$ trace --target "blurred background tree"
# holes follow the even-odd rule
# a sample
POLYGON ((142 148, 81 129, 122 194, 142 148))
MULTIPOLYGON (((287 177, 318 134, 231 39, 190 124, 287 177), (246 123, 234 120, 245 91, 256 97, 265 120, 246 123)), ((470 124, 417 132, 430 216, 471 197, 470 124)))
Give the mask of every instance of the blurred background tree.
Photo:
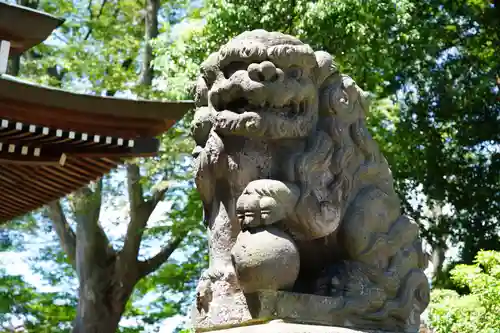
POLYGON ((465 287, 471 291, 468 295, 460 295, 452 290, 435 289, 432 293, 433 301, 429 308, 429 324, 438 332, 488 333, 500 331, 500 318, 498 314, 500 310, 500 252, 492 251, 479 251, 472 265, 456 265, 451 272, 452 282, 456 285, 465 287))

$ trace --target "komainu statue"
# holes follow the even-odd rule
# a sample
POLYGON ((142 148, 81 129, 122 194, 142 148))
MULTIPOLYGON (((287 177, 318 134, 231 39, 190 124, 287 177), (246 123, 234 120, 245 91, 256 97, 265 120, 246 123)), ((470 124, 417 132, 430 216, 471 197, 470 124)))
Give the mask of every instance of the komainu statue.
POLYGON ((201 75, 196 84, 195 95, 197 107, 192 126, 192 133, 197 145, 194 151, 196 184, 204 205, 205 221, 209 234, 209 267, 200 279, 193 311, 194 326, 200 329, 266 320, 274 318, 309 323, 409 332, 418 328, 420 315, 429 304, 429 283, 423 271, 427 264, 427 254, 423 252, 418 225, 402 214, 388 163, 365 127, 365 117, 369 110, 369 98, 350 77, 340 73, 331 55, 311 48, 294 37, 279 33, 256 30, 239 35, 210 56, 201 66, 201 75))

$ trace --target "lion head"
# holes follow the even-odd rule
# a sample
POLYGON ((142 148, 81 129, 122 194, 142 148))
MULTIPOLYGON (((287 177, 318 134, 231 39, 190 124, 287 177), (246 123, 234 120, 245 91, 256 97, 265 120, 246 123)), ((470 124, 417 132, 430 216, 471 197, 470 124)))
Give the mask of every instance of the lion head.
POLYGON ((207 106, 213 114, 215 126, 218 130, 228 134, 277 139, 307 137, 316 128, 318 116, 320 88, 325 79, 337 71, 332 57, 326 52, 314 52, 309 45, 304 44, 294 37, 275 32, 269 32, 262 30, 255 30, 240 34, 222 47, 218 52, 211 54, 201 66, 201 76, 196 85, 195 99, 198 106, 207 106))

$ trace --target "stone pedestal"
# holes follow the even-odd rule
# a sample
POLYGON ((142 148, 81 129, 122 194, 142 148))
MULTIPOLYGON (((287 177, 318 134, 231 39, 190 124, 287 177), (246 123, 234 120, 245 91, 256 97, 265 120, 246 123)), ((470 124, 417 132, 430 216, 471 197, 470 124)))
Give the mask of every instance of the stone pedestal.
POLYGON ((266 323, 246 326, 236 327, 214 331, 212 332, 221 333, 391 333, 387 331, 359 330, 339 327, 316 325, 310 325, 289 323, 279 320, 266 323))
POLYGON ((348 333, 363 332, 376 333, 380 332, 417 333, 419 328, 419 310, 415 309, 406 324, 402 325, 396 320, 387 319, 374 323, 363 315, 347 311, 344 306, 345 299, 341 297, 332 297, 271 290, 262 290, 246 295, 246 304, 252 318, 242 318, 231 321, 219 320, 228 315, 216 307, 215 312, 216 321, 210 313, 199 313, 195 307, 192 313, 192 321, 196 332, 213 332, 242 333, 261 332, 265 329, 272 333, 285 332, 303 332, 348 333))

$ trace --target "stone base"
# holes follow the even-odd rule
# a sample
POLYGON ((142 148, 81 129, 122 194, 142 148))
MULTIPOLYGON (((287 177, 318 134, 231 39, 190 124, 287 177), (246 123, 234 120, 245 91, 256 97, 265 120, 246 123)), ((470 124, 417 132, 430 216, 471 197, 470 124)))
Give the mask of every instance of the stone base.
MULTIPOLYGON (((288 323, 286 327, 293 327, 291 323, 297 323, 297 331, 293 330, 289 332, 323 332, 327 333, 382 332, 392 332, 415 333, 419 331, 420 320, 417 311, 405 322, 398 321, 394 318, 389 317, 378 320, 368 320, 357 314, 350 309, 345 309, 343 298, 270 290, 261 290, 257 292, 246 295, 246 302, 251 318, 238 317, 238 313, 228 320, 227 311, 219 309, 215 303, 211 304, 212 309, 208 312, 198 312, 195 306, 191 317, 194 328, 197 332, 208 331, 218 331, 230 327, 239 326, 238 330, 226 331, 238 333, 240 329, 245 329, 240 332, 249 332, 253 329, 267 325, 262 323, 272 320, 284 320, 288 323), (309 327, 310 331, 303 331, 301 327, 309 327), (309 326, 298 324, 308 324, 309 326)), ((233 310, 238 307, 232 306, 233 310)))
POLYGON ((289 323, 279 320, 275 320, 268 323, 245 326, 231 328, 212 331, 214 333, 392 333, 387 331, 360 330, 338 327, 315 325, 309 325, 289 323))

